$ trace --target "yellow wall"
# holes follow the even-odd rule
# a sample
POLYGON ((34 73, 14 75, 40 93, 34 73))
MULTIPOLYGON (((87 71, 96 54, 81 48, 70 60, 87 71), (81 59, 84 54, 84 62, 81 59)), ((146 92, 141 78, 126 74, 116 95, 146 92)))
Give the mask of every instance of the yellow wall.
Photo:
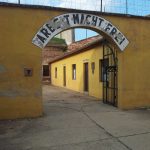
MULTIPOLYGON (((147 28, 150 27, 150 20, 146 20, 142 19, 141 20, 129 18, 128 21, 128 26, 127 23, 124 30, 127 32, 126 35, 130 42, 129 46, 127 48, 123 53, 119 53, 118 60, 119 67, 118 80, 118 87, 119 91, 118 96, 119 100, 118 103, 120 108, 127 109, 142 107, 150 107, 150 79, 149 81, 150 73, 149 69, 150 65, 150 42, 149 44, 150 36, 150 30, 147 28)), ((126 21, 121 22, 123 23, 119 23, 121 27, 121 25, 126 21)))
POLYGON ((42 104, 42 98, 41 75, 41 50, 32 45, 31 41, 34 34, 37 30, 39 26, 39 20, 37 23, 37 18, 32 15, 33 10, 21 9, 18 8, 0 7, 0 66, 0 119, 12 119, 17 118, 32 117, 41 116, 43 111, 42 104), (24 68, 26 67, 33 68, 33 77, 24 77, 24 68))
POLYGON ((66 66, 66 88, 81 92, 84 92, 84 87, 83 66, 85 62, 88 62, 89 74, 89 95, 102 99, 102 82, 99 82, 99 59, 102 59, 102 55, 103 51, 102 52, 102 47, 98 46, 97 46, 92 49, 75 55, 58 61, 51 64, 51 80, 53 85, 64 87, 63 84, 63 66, 66 66), (72 64, 76 64, 76 80, 72 80, 72 64), (95 62, 95 67, 94 74, 92 74, 91 63, 94 62, 95 62), (57 78, 55 78, 55 67, 57 67, 57 78))
POLYGON ((104 16, 120 29, 128 39, 130 43, 123 53, 118 50, 118 107, 122 109, 130 109, 142 107, 150 107, 150 79, 149 81, 150 73, 149 69, 150 63, 150 46, 149 42, 150 36, 150 31, 148 27, 150 27, 150 18, 145 19, 133 17, 109 16, 104 16))
MULTIPOLYGON (((54 17, 64 13, 70 12, 66 10, 57 10, 37 8, 23 8, 8 6, 0 6, 0 74, 0 119, 8 119, 26 117, 31 117, 38 116, 42 114, 41 89, 41 50, 33 45, 31 42, 34 35, 45 22, 54 17), (23 67, 33 67, 33 77, 24 77, 23 72, 23 67)), ((118 52, 118 68, 119 66, 118 75, 118 103, 120 108, 125 108, 146 107, 150 106, 150 79, 149 81, 150 73, 149 69, 150 63, 150 46, 149 42, 150 36, 150 19, 146 19, 135 17, 130 17, 110 15, 104 15, 98 14, 105 18, 114 24, 127 37, 129 41, 129 45, 124 52, 118 52)))

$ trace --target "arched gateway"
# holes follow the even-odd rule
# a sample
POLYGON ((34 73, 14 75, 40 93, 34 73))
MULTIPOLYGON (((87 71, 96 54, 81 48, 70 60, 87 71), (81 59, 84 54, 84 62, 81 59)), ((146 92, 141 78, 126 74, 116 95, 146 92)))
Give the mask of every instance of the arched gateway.
POLYGON ((42 26, 38 32, 35 36, 32 41, 35 45, 41 48, 44 48, 51 39, 57 34, 65 30, 72 28, 79 27, 90 28, 102 33, 103 34, 110 38, 118 47, 122 52, 125 49, 129 42, 125 36, 111 23, 107 20, 101 17, 95 15, 82 13, 66 13, 68 14, 63 14, 59 16, 57 16, 50 20, 42 26))
MULTIPOLYGON (((101 33, 104 37, 108 38, 122 51, 125 49, 129 42, 125 36, 111 23, 107 20, 101 17, 95 15, 82 13, 68 13, 53 18, 43 25, 33 39, 33 43, 37 46, 41 48, 44 48, 47 44, 54 36, 63 31, 72 28, 79 27, 92 29, 97 31, 101 33)), ((116 54, 116 50, 111 48, 110 46, 107 46, 106 41, 103 47, 103 66, 102 64, 103 72, 103 78, 105 78, 103 81, 103 102, 106 103, 113 104, 111 105, 117 106, 117 90, 118 92, 117 85, 117 75, 118 69, 116 61, 117 57, 116 54)))

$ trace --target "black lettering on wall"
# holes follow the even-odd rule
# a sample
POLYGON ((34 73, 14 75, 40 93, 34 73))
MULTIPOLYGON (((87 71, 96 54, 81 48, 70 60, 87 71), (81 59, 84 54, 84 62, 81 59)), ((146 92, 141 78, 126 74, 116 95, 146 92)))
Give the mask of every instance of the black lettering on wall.
POLYGON ((86 24, 89 25, 90 23, 88 19, 89 17, 90 19, 91 15, 87 15, 86 18, 86 24))
POLYGON ((79 24, 79 14, 73 14, 74 25, 75 24, 79 24))
POLYGON ((115 35, 117 33, 117 29, 114 27, 113 27, 110 33, 110 35, 115 35))
POLYGON ((102 23, 104 20, 105 19, 99 18, 99 25, 98 26, 100 27, 102 23))
POLYGON ((125 40, 125 38, 120 32, 116 35, 115 39, 118 43, 120 46, 125 40))
POLYGON ((120 42, 119 44, 121 45, 125 40, 125 38, 123 38, 120 42))
POLYGON ((69 18, 68 20, 69 16, 70 15, 65 15, 64 17, 66 20, 68 25, 70 25, 69 18))
POLYGON ((90 24, 96 26, 98 17, 94 16, 92 18, 92 24, 90 24))
POLYGON ((38 38, 43 44, 45 41, 47 39, 42 36, 38 34, 37 35, 38 38))
POLYGON ((112 27, 112 24, 108 23, 105 29, 106 33, 107 32, 111 29, 109 28, 112 27))
POLYGON ((48 24, 46 24, 46 26, 52 33, 56 30, 54 29, 48 24))
POLYGON ((50 36, 48 35, 52 35, 48 32, 48 30, 44 28, 39 31, 48 38, 50 36))
POLYGON ((115 39, 118 43, 118 39, 116 35, 115 39))
POLYGON ((56 22, 60 19, 56 18, 53 20, 54 24, 56 24, 58 30, 60 28, 59 24, 56 22))
POLYGON ((81 14, 81 17, 80 24, 83 24, 84 18, 84 14, 81 14))

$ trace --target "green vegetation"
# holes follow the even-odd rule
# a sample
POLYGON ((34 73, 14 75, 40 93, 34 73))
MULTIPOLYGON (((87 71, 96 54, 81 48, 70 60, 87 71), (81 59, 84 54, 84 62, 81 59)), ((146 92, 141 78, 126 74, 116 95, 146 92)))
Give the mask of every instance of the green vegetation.
POLYGON ((64 46, 67 46, 65 39, 62 39, 55 37, 51 39, 50 44, 56 44, 64 46))
POLYGON ((53 37, 55 38, 52 38, 50 42, 49 41, 48 46, 52 46, 53 45, 62 47, 62 49, 65 53, 67 50, 67 44, 65 39, 60 39, 62 38, 53 37))

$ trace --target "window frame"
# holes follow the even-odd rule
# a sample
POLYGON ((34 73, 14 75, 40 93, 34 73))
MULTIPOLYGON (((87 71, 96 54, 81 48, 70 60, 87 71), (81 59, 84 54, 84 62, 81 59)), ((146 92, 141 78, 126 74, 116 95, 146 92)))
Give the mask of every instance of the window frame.
POLYGON ((55 67, 55 78, 57 78, 57 67, 55 67))
POLYGON ((72 64, 72 80, 76 80, 76 64, 72 64))

